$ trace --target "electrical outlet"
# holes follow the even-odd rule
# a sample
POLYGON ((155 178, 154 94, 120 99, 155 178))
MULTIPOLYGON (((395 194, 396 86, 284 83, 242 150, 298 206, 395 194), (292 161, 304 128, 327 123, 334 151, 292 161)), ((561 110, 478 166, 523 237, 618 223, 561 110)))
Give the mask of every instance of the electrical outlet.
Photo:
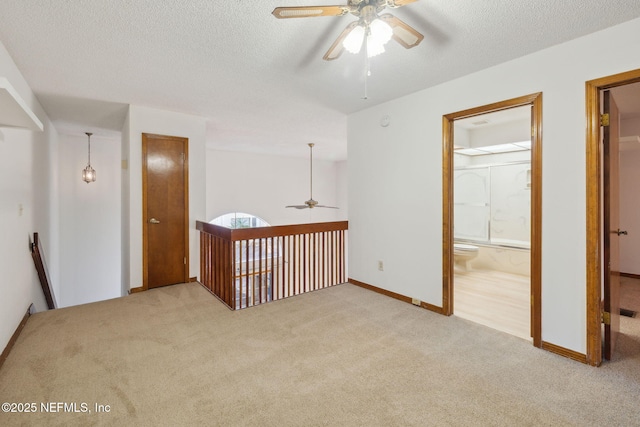
POLYGON ((421 300, 420 300, 416 298, 412 298, 412 304, 417 306, 421 306, 421 300))
POLYGON ((380 271, 384 271, 384 265, 382 260, 379 260, 378 263, 378 270, 380 271))

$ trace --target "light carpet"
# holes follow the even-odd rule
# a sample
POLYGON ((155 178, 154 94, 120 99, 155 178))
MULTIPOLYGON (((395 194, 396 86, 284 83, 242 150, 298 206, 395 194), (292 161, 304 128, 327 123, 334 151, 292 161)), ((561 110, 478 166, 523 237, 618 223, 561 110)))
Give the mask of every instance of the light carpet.
POLYGON ((0 413, 0 425, 308 426, 565 426, 640 425, 640 319, 623 318, 623 332, 615 359, 596 369, 533 347, 524 340, 460 319, 441 315, 347 284, 240 311, 230 311, 196 282, 156 289, 117 299, 35 314, 31 317, 0 372, 0 402, 37 403, 36 413, 0 413), (43 412, 41 404, 74 403, 81 412, 43 412), (109 406, 109 412, 95 412, 96 404, 109 406))

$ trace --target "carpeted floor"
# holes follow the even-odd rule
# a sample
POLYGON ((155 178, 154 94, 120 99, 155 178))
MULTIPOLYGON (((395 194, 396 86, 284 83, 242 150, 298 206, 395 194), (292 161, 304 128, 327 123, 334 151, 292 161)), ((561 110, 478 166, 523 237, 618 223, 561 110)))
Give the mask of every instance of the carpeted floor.
POLYGON ((457 318, 448 318, 348 284, 232 313, 198 284, 193 283, 157 289, 117 299, 32 315, 0 373, 0 401, 36 405, 36 413, 0 413, 0 425, 120 425, 319 426, 524 426, 565 426, 640 425, 640 319, 623 318, 623 332, 615 359, 596 369, 535 348, 527 341, 457 318), (79 412, 68 412, 56 403, 74 404, 79 412), (109 405, 109 412, 96 413, 96 405, 109 405), (45 413, 41 404, 60 411, 45 413))
POLYGON ((620 277, 620 307, 629 310, 636 312, 636 316, 640 316, 640 279, 625 277, 620 277))

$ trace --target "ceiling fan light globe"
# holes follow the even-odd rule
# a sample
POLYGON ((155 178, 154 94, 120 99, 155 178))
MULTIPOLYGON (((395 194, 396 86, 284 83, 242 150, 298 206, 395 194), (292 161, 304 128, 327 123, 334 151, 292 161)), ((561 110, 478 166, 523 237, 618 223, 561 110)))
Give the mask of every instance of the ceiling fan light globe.
POLYGON ((369 24, 370 32, 370 37, 373 37, 376 43, 383 45, 390 41, 393 34, 393 30, 390 25, 380 19, 375 19, 369 24))
POLYGON ((367 56, 371 58, 372 57, 376 56, 384 52, 385 52, 384 45, 375 40, 372 36, 368 36, 367 39, 367 56))
POLYGON ((350 32, 343 42, 343 46, 349 53, 356 54, 360 52, 363 42, 365 33, 365 29, 360 25, 358 25, 350 32))

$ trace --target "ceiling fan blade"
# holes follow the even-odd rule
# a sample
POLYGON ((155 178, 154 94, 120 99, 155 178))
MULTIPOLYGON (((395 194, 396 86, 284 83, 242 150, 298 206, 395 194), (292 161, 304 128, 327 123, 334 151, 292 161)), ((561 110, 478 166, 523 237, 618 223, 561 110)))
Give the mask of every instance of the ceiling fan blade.
POLYGON ((339 209, 338 207, 329 206, 323 205, 317 205, 314 207, 319 208, 324 208, 339 209))
POLYGON ((390 25, 393 30, 392 38, 397 42, 406 48, 409 49, 418 45, 423 40, 424 36, 412 27, 407 24, 393 15, 388 13, 380 16, 380 19, 390 25))
POLYGON ((324 60, 329 61, 337 59, 341 55, 344 50, 343 43, 344 40, 353 29, 358 26, 359 22, 355 21, 348 25, 334 42, 328 50, 323 57, 324 60))
POLYGON ((418 0, 387 0, 387 7, 394 8, 400 7, 414 2, 418 0))
POLYGON ((275 17, 280 19, 297 18, 309 17, 326 16, 341 16, 349 13, 350 9, 345 6, 311 6, 309 7, 278 7, 274 9, 272 13, 275 17))
POLYGON ((310 207, 306 205, 290 205, 285 207, 287 208, 304 209, 306 209, 310 207))

